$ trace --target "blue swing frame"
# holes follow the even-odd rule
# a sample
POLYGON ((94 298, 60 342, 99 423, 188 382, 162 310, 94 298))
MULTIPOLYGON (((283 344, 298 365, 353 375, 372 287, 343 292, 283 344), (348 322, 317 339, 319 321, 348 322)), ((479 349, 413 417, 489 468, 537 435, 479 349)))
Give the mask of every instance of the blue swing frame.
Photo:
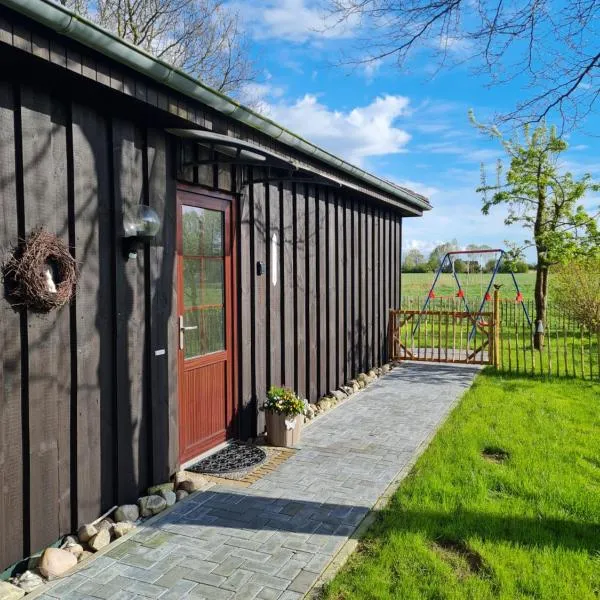
MULTIPOLYGON (((413 336, 420 326, 421 318, 421 314, 426 311, 431 299, 431 295, 443 270, 446 263, 450 266, 454 278, 457 284, 459 292, 462 291, 462 287, 454 268, 451 256, 469 254, 489 254, 493 253, 498 255, 491 277, 478 310, 474 317, 474 324, 469 335, 468 340, 470 341, 475 334, 477 321, 485 307, 486 297, 489 293, 506 253, 503 249, 487 249, 483 250, 473 250, 453 251, 445 254, 439 266, 422 308, 413 328, 413 336)), ((511 270, 510 272, 518 297, 521 293, 514 272, 511 270)), ((525 316, 530 327, 532 323, 526 307, 524 301, 520 300, 525 316)), ((462 298, 466 310, 471 316, 472 312, 463 293, 462 298)))

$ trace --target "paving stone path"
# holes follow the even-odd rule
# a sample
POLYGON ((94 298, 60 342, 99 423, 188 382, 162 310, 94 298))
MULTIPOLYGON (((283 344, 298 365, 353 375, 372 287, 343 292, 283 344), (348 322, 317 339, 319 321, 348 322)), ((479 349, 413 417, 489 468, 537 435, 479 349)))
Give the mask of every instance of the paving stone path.
POLYGON ((404 365, 371 384, 368 388, 315 421, 305 431, 300 449, 275 471, 245 489, 219 484, 176 505, 173 511, 145 526, 132 538, 92 561, 88 567, 59 582, 45 592, 40 599, 90 600, 101 598, 116 600, 155 598, 174 600, 182 598, 215 600, 228 599, 292 600, 302 598, 396 476, 411 460, 443 420, 456 400, 471 383, 478 369, 466 366, 414 363, 404 365))

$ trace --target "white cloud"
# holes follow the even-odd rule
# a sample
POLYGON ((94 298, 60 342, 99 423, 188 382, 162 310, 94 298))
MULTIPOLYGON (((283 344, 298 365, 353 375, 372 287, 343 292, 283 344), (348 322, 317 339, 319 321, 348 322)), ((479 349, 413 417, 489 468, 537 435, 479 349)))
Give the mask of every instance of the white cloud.
POLYGON ((335 26, 335 20, 330 16, 315 2, 311 0, 262 0, 251 3, 233 3, 232 7, 241 15, 248 25, 253 37, 257 39, 270 39, 274 38, 297 42, 303 42, 310 40, 338 39, 352 37, 357 23, 354 19, 345 24, 335 26))
POLYGON ((347 111, 332 110, 319 100, 316 95, 308 94, 292 103, 281 101, 272 102, 267 106, 270 117, 323 148, 356 164, 363 164, 365 158, 403 152, 411 136, 395 124, 397 119, 407 114, 409 110, 409 99, 403 96, 387 95, 378 97, 368 105, 347 111))

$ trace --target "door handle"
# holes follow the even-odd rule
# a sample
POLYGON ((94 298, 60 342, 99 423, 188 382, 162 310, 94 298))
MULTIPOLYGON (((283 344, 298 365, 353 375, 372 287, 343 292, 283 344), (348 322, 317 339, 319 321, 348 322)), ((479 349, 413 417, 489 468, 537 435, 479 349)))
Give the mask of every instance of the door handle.
POLYGON ((198 326, 184 326, 183 321, 183 315, 179 315, 179 346, 180 350, 184 350, 184 334, 186 330, 194 330, 198 329, 198 326))

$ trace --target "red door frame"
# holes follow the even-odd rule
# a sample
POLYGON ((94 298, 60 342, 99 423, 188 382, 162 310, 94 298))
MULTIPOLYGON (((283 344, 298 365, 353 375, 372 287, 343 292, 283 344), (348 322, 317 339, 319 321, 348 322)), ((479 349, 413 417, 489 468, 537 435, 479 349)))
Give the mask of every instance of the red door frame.
MULTIPOLYGON (((225 211, 225 271, 230 273, 225 292, 225 321, 227 376, 226 385, 226 428, 225 439, 215 440, 208 448, 203 448, 191 455, 182 453, 182 428, 179 421, 179 463, 181 464, 227 439, 235 437, 238 432, 237 388, 238 326, 237 251, 237 206, 236 197, 207 189, 202 187, 177 183, 177 226, 176 249, 177 289, 177 320, 183 313, 183 288, 182 257, 183 251, 182 228, 182 204, 201 206, 225 211)), ((179 344, 179 328, 177 327, 177 337, 176 344, 178 355, 178 393, 179 415, 183 414, 182 408, 184 388, 181 381, 184 370, 184 353, 179 344)), ((197 367, 208 365, 223 357, 223 353, 215 353, 192 359, 197 367)))

